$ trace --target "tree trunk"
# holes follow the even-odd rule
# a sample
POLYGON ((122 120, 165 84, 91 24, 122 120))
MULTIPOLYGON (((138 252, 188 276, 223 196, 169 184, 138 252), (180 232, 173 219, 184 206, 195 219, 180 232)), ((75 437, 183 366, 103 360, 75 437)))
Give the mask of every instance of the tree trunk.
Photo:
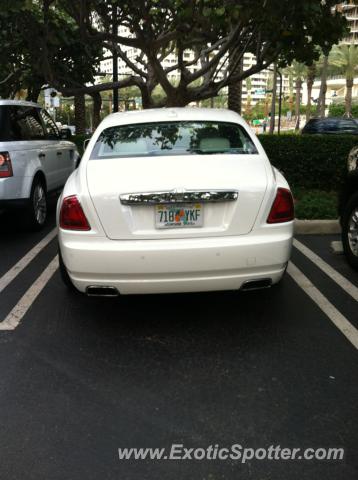
POLYGON ((308 79, 307 82, 307 93, 308 99, 307 97, 306 114, 306 121, 307 123, 311 116, 311 101, 313 84, 314 82, 308 79))
POLYGON ((325 54, 323 61, 321 76, 321 83, 318 103, 317 110, 318 115, 323 118, 325 117, 326 100, 327 84, 327 79, 328 59, 328 55, 326 56, 325 54))
POLYGON ((236 83, 228 86, 228 107, 229 109, 234 111, 237 113, 241 114, 242 108, 242 83, 241 81, 236 83))
POLYGON ((78 94, 74 96, 75 116, 75 123, 76 135, 80 134, 84 134, 86 130, 85 106, 85 95, 83 94, 78 94))
POLYGON ((296 93, 295 112, 296 120, 295 131, 299 130, 300 126, 300 111, 301 97, 302 79, 297 77, 296 82, 296 93))
POLYGON ((346 79, 346 87, 345 106, 345 117, 351 118, 352 116, 352 92, 354 79, 346 79))
POLYGON ((276 102, 277 81, 277 66, 275 63, 274 67, 273 78, 272 92, 271 113, 270 124, 269 133, 273 135, 275 128, 275 122, 276 102))
POLYGON ((27 96, 26 100, 31 101, 37 103, 41 90, 41 86, 36 85, 28 88, 27 92, 27 96))
POLYGON ((101 117, 100 115, 102 104, 102 98, 100 92, 95 92, 97 93, 92 94, 93 106, 93 127, 95 130, 101 121, 101 117))
POLYGON ((313 64, 312 65, 308 67, 307 82, 307 95, 306 116, 306 121, 307 123, 311 116, 312 94, 312 91, 316 74, 316 66, 317 65, 313 64))
MULTIPOLYGON (((242 108, 242 81, 240 81, 228 86, 228 108, 236 112, 237 113, 241 114, 242 108)), ((235 74, 243 71, 243 57, 238 65, 229 73, 235 74)), ((230 65, 229 68, 230 70, 230 65)))

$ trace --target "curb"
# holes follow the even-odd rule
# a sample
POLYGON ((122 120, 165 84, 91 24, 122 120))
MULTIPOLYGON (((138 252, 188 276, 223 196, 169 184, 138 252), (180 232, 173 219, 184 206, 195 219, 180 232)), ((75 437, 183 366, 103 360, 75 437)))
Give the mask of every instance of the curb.
POLYGON ((295 219, 294 226, 294 233, 297 234, 341 234, 341 229, 340 224, 338 219, 336 220, 303 220, 295 219))

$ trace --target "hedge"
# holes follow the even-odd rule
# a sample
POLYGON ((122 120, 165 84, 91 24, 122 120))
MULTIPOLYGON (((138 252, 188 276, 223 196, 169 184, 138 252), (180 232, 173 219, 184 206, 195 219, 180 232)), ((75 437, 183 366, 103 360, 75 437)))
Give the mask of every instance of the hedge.
POLYGON ((80 135, 75 135, 71 137, 71 141, 73 141, 76 145, 81 156, 83 153, 83 142, 87 139, 91 137, 91 135, 85 134, 78 134, 80 135))
POLYGON ((343 183, 346 173, 346 169, 348 154, 352 147, 358 144, 358 137, 353 135, 258 135, 261 142, 272 164, 281 171, 282 171, 292 188, 314 189, 328 191, 338 191, 343 183))

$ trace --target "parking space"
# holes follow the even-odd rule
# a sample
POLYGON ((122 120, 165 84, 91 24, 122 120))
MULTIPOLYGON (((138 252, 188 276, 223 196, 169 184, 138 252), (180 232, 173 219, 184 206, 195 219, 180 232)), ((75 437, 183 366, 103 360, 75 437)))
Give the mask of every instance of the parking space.
POLYGON ((0 281, 4 287, 0 294, 0 354, 1 448, 0 479, 82 479, 239 479, 356 479, 358 472, 356 419, 358 415, 357 352, 358 325, 357 302, 358 274, 348 267, 343 256, 332 253, 330 243, 340 239, 336 236, 311 236, 297 237, 288 274, 280 286, 262 291, 126 297, 116 299, 90 298, 65 291, 53 262, 57 249, 56 238, 50 236, 55 223, 52 218, 45 232, 31 236, 10 228, 11 233, 1 234, 1 260, 0 281), (293 448, 343 447, 346 455, 342 461, 249 461, 244 464, 228 460, 178 461, 118 460, 119 447, 169 447, 174 443, 182 443, 188 447, 227 446, 237 443, 254 448, 276 445, 293 448), (34 255, 27 258, 19 272, 12 270, 31 249, 34 255))

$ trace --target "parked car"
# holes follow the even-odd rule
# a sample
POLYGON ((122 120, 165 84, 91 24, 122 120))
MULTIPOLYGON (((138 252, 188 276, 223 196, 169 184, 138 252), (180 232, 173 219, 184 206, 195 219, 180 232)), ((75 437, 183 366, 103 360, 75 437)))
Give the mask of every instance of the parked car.
POLYGON ((292 196, 288 185, 282 174, 271 165, 258 139, 239 115, 227 110, 179 108, 150 110, 112 114, 102 121, 88 144, 79 167, 70 177, 58 202, 59 252, 61 274, 65 284, 91 295, 106 295, 251 289, 268 287, 279 282, 285 272, 291 249, 294 213, 292 196))
POLYGON ((75 144, 62 138, 68 138, 65 132, 61 138, 60 132, 48 112, 35 103, 10 100, 0 100, 0 210, 20 208, 24 218, 31 228, 40 229, 45 223, 47 215, 47 206, 48 194, 60 192, 69 176, 74 170, 79 159, 79 155, 75 144))
POLYGON ((342 241, 345 254, 348 261, 352 267, 358 269, 358 146, 352 149, 349 155, 347 165, 347 174, 345 182, 341 191, 339 208, 342 231, 342 241))
POLYGON ((353 118, 342 118, 328 117, 326 118, 311 118, 306 124, 302 130, 302 134, 358 134, 358 125, 353 118))

